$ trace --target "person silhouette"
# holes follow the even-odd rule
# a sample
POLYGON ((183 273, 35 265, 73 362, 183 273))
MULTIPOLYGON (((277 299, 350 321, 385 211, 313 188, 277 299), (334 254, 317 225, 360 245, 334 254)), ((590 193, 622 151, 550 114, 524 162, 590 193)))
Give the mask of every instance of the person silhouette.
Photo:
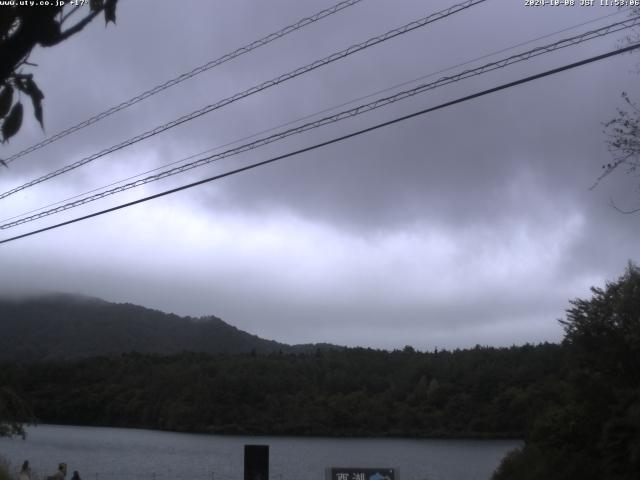
POLYGON ((57 471, 54 475, 50 477, 48 477, 53 479, 54 480, 65 480, 65 479, 67 472, 67 464, 65 463, 61 463, 58 465, 58 469, 57 471))
POLYGON ((31 471, 29 465, 29 461, 25 460, 22 465, 20 472, 18 476, 18 480, 31 480, 31 471))

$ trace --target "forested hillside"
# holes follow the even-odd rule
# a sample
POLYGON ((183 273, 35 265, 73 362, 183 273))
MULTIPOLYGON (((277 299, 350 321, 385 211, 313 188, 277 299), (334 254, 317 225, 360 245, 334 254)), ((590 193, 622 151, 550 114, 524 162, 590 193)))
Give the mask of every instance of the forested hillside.
POLYGON ((11 387, 23 397, 29 399, 39 422, 155 428, 194 432, 323 435, 387 435, 433 437, 522 437, 535 414, 552 399, 562 402, 563 349, 556 344, 505 348, 488 348, 420 353, 408 347, 401 351, 388 352, 365 349, 319 350, 314 354, 229 355, 182 354, 169 356, 129 354, 114 358, 97 358, 72 361, 22 364, 0 363, 0 383, 11 387))
POLYGON ((260 338, 238 329, 213 316, 199 318, 183 317, 130 304, 116 304, 93 298, 68 295, 49 295, 23 299, 0 299, 0 359, 25 361, 78 358, 103 355, 108 356, 131 352, 169 354, 185 351, 212 353, 248 353, 252 351, 260 353, 313 351, 317 345, 304 345, 292 346, 260 338))
MULTIPOLYGON (((27 400, 27 408, 39 422, 169 429, 177 431, 222 433, 363 436, 404 436, 456 438, 525 438, 524 446, 508 455, 494 476, 495 480, 528 479, 636 480, 640 470, 640 269, 631 263, 623 276, 601 288, 592 288, 592 298, 573 300, 564 320, 565 336, 562 344, 545 344, 503 348, 481 347, 451 351, 418 352, 409 346, 392 352, 358 348, 318 348, 300 354, 280 350, 262 353, 255 348, 244 354, 218 354, 183 352, 170 355, 132 353, 86 358, 56 359, 52 353, 36 362, 0 360, 0 386, 16 398, 27 400)), ((139 312, 150 315, 150 324, 135 319, 136 327, 163 323, 165 314, 127 305, 105 307, 97 301, 96 311, 139 312)), ((69 307, 69 313, 59 310, 56 322, 72 324, 77 307, 69 307)), ((168 325, 182 326, 185 321, 195 326, 208 323, 169 316, 168 325)), ((222 324, 223 332, 236 331, 219 320, 211 320, 212 325, 222 324)), ((82 311, 92 311, 91 302, 82 301, 82 311)), ((37 325, 38 311, 32 304, 30 311, 37 325)), ((104 318, 96 314, 90 320, 100 325, 104 318)), ((112 318, 105 318, 104 325, 114 325, 112 318)), ((10 417, 19 423, 27 418, 10 417)), ((127 345, 134 349, 137 338, 127 345)), ((176 338, 184 334, 176 327, 176 338)))

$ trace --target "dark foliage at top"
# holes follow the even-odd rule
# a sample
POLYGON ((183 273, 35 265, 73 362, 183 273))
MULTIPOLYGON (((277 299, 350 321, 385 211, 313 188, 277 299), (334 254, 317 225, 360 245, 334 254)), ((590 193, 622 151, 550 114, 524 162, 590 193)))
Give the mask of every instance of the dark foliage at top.
POLYGON ((18 93, 22 92, 31 99, 36 119, 43 127, 43 111, 42 102, 44 95, 38 87, 31 74, 24 71, 25 67, 34 66, 28 62, 29 55, 36 46, 51 47, 64 41, 81 31, 98 15, 103 14, 106 23, 115 22, 117 0, 90 0, 88 9, 81 5, 57 5, 53 0, 47 5, 21 5, 19 1, 12 5, 0 5, 0 130, 3 143, 17 133, 22 125, 23 109, 18 93))

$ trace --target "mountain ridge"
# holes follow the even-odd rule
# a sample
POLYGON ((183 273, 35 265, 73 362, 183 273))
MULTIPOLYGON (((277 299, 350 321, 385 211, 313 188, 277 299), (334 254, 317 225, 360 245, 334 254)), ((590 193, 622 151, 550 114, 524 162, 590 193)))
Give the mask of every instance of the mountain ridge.
POLYGON ((97 356, 115 356, 130 352, 168 354, 179 353, 185 351, 214 354, 272 353, 280 351, 284 353, 306 353, 317 349, 342 348, 331 344, 309 344, 291 345, 259 337, 227 323, 213 314, 201 317, 181 316, 129 303, 113 303, 100 298, 64 293, 53 293, 0 299, 0 360, 33 361, 64 360, 97 356))

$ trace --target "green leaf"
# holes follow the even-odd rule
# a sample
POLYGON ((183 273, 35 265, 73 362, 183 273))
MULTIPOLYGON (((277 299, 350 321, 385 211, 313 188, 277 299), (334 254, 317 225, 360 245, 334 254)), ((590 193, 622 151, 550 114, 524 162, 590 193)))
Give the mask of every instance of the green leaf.
POLYGON ((31 98, 34 110, 34 115, 44 130, 43 119, 42 99, 44 99, 44 95, 35 82, 32 76, 29 75, 22 78, 17 84, 18 88, 25 93, 31 98))
POLYGON ((105 15, 105 21, 107 25, 110 22, 116 23, 116 5, 118 0, 106 0, 104 9, 105 15))
POLYGON ((3 143, 16 134, 20 128, 22 122, 23 114, 23 107, 21 102, 17 102, 13 107, 11 111, 4 121, 2 127, 3 143))
POLYGON ((17 15, 15 6, 12 7, 7 4, 2 10, 2 15, 0 15, 0 38, 3 38, 7 36, 16 19, 16 15, 17 15))
POLYGON ((4 86, 4 87, 0 95, 0 118, 4 118, 9 111, 13 100, 13 88, 8 84, 4 86))
POLYGON ((103 7, 104 1, 105 0, 90 0, 90 8, 92 12, 94 12, 98 11, 103 7))

